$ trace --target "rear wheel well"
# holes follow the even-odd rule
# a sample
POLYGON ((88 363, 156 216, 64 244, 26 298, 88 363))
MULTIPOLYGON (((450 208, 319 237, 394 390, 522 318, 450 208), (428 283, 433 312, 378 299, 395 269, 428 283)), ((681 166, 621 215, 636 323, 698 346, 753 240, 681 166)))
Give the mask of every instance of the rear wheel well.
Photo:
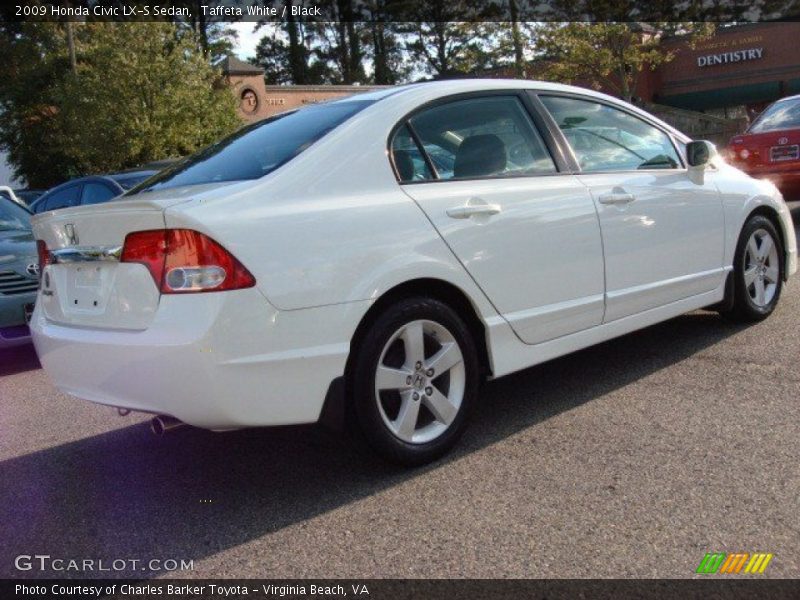
POLYGON ((390 306, 403 299, 417 296, 436 299, 451 307, 465 322, 472 336, 478 350, 482 376, 490 375, 491 370, 484 325, 466 294, 456 286, 439 279, 423 278, 406 282, 388 290, 374 302, 360 322, 350 343, 350 350, 346 367, 346 374, 348 379, 352 369, 354 357, 361 341, 378 316, 390 306))

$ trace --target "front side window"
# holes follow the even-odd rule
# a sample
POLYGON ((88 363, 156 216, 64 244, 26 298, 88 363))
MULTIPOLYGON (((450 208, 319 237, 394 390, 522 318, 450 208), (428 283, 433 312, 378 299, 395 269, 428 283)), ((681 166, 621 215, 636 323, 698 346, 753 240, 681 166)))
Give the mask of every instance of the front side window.
POLYGON ((681 163, 671 139, 666 133, 642 120, 621 110, 593 101, 542 95, 541 99, 568 141, 583 172, 596 172, 647 169, 680 169, 681 163))
POLYGON ((145 191, 173 188, 183 186, 257 179, 270 173, 299 154, 336 127, 374 101, 347 100, 308 106, 299 110, 274 116, 243 128, 213 145, 161 172, 131 189, 126 195, 130 195, 145 191))
POLYGON ((556 169, 553 161, 519 98, 515 96, 493 96, 455 101, 428 109, 412 117, 410 121, 435 169, 439 179, 479 178, 554 173, 556 169))
POLYGON ((753 123, 748 130, 749 133, 757 133, 795 128, 800 128, 800 100, 786 100, 777 102, 768 107, 753 123))

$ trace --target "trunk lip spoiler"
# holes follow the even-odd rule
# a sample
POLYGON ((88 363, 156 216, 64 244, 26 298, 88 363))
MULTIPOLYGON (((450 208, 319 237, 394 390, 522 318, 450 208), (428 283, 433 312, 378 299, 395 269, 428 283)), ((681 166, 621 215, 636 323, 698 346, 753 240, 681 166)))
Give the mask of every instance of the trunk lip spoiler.
POLYGON ((122 254, 123 245, 110 245, 108 246, 74 246, 50 251, 50 255, 52 264, 63 264, 87 262, 119 262, 122 254))

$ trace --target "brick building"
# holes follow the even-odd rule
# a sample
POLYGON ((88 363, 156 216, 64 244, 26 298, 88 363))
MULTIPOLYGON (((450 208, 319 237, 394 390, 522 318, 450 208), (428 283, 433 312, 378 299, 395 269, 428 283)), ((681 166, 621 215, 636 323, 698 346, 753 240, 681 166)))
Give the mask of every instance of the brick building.
POLYGON ((221 64, 223 74, 238 100, 240 117, 248 121, 254 121, 310 103, 318 102, 379 88, 380 86, 338 85, 265 85, 262 69, 233 57, 227 57, 221 64))
MULTIPOLYGON (((741 117, 759 112, 769 103, 781 97, 800 93, 800 62, 796 45, 800 39, 800 23, 787 22, 745 24, 731 27, 720 27, 712 38, 691 48, 685 39, 678 37, 664 41, 665 47, 675 53, 675 59, 653 71, 646 70, 641 74, 636 91, 637 100, 647 104, 655 103, 663 106, 707 113, 721 117, 741 117)), ((305 104, 370 90, 369 86, 324 85, 316 86, 265 86, 262 69, 230 56, 222 64, 223 72, 239 101, 240 115, 247 120, 256 120, 305 104)), ((495 77, 510 75, 505 69, 485 74, 495 77)))
POLYGON ((800 93, 800 62, 797 45, 800 40, 800 23, 788 22, 756 23, 718 29, 714 37, 698 44, 694 49, 679 38, 665 41, 665 46, 676 53, 675 59, 652 72, 643 73, 637 94, 645 101, 697 111, 723 113, 727 109, 745 106, 752 112, 759 112, 769 103, 781 97, 800 93))

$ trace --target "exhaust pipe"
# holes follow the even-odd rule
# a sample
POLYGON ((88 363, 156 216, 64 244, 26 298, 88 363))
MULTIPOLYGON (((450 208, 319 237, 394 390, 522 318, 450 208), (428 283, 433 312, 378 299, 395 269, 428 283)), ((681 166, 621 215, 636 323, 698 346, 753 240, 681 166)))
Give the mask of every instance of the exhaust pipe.
POLYGON ((179 428, 185 426, 185 423, 173 417, 165 415, 158 415, 151 420, 151 431, 156 435, 161 436, 168 432, 179 428))

